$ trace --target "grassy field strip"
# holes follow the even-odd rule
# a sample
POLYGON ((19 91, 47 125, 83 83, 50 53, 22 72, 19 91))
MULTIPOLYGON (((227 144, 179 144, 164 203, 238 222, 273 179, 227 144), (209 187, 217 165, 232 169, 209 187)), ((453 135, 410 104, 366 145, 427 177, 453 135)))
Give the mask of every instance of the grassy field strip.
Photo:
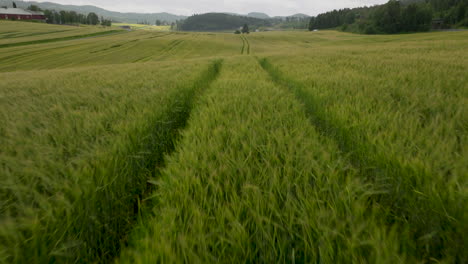
POLYGON ((39 47, 35 45, 21 47, 19 48, 9 48, 0 50, 0 60, 3 64, 4 67, 7 61, 9 66, 10 66, 15 62, 20 65, 22 61, 19 59, 27 57, 31 59, 38 57, 40 57, 36 55, 47 55, 51 51, 63 49, 66 49, 70 47, 83 46, 83 43, 76 44, 76 43, 63 42, 63 43, 58 42, 54 45, 50 45, 50 44, 39 47))
POLYGON ((419 256, 425 259, 444 259, 449 262, 466 260, 467 256, 464 247, 466 240, 465 232, 468 221, 466 210, 467 206, 467 197, 462 190, 452 190, 444 188, 447 182, 436 182, 438 172, 432 171, 418 163, 401 163, 399 157, 389 156, 388 151, 377 146, 368 140, 369 136, 363 127, 350 127, 337 117, 338 113, 327 111, 324 104, 310 92, 306 86, 286 76, 271 64, 266 58, 259 62, 277 84, 289 89, 306 108, 308 116, 313 124, 326 136, 335 139, 341 151, 350 157, 354 166, 362 177, 373 183, 381 192, 373 197, 374 201, 382 206, 383 213, 387 215, 389 222, 394 222, 409 227, 410 232, 407 248, 414 248, 414 258, 419 256), (430 255, 434 252, 438 252, 438 255, 430 255), (425 179, 432 179, 431 183, 425 179))
POLYGON ((0 48, 5 48, 22 46, 47 43, 64 41, 82 39, 98 37, 100 37, 113 34, 119 34, 126 33, 126 31, 120 30, 108 30, 108 31, 92 33, 83 35, 77 35, 64 37, 56 38, 44 39, 36 40, 21 42, 2 44, 0 44, 0 48))
POLYGON ((246 47, 246 51, 247 55, 250 55, 250 45, 249 41, 246 36, 243 36, 243 37, 245 40, 247 46, 246 47))
POLYGON ((139 39, 135 39, 133 40, 132 40, 113 45, 103 49, 93 51, 89 52, 92 53, 92 54, 106 51, 121 47, 134 42, 139 41, 139 39))
POLYGON ((19 42, 23 42, 63 37, 67 37, 75 35, 82 35, 106 31, 110 29, 108 28, 92 26, 76 26, 54 25, 39 23, 16 22, 3 20, 0 24, 0 44, 11 44, 19 42))
POLYGON ((242 43, 241 55, 245 55, 243 54, 249 55, 250 53, 250 44, 247 38, 247 37, 244 36, 244 34, 241 34, 240 37, 242 39, 243 45, 242 43))
MULTIPOLYGON (((140 50, 136 47, 142 42, 146 43, 144 39, 148 34, 141 31, 138 35, 132 32, 132 35, 124 38, 115 39, 115 40, 111 39, 105 40, 102 42, 109 46, 103 49, 93 51, 94 55, 88 58, 83 60, 81 63, 88 61, 96 60, 97 57, 101 59, 107 57, 113 57, 125 54, 125 52, 130 51, 135 51, 140 50)), ((127 60, 124 62, 132 62, 127 60)), ((73 63, 70 65, 74 65, 73 63)))
POLYGON ((69 32, 73 30, 68 29, 67 30, 49 31, 41 32, 29 33, 15 32, 12 34, 0 34, 0 39, 12 39, 16 38, 27 37, 43 35, 51 35, 58 33, 69 32))
MULTIPOLYGON (((159 52, 157 55, 158 59, 164 58, 165 56, 170 55, 170 52, 177 48, 180 45, 185 41, 182 39, 177 39, 172 41, 168 44, 169 45, 163 47, 159 52)), ((153 55, 147 56, 142 58, 135 61, 133 62, 146 62, 152 60, 153 56, 154 58, 154 53, 153 55)))
MULTIPOLYGON (((203 45, 204 36, 202 34, 196 33, 198 34, 193 34, 185 41, 180 45, 177 47, 176 52, 172 52, 173 57, 178 57, 183 60, 192 58, 194 53, 203 45)), ((214 55, 217 56, 219 55, 214 55)))
POLYGON ((165 48, 161 51, 161 54, 158 54, 158 57, 163 57, 171 54, 172 50, 173 51, 186 40, 182 39, 178 39, 173 41, 165 48))
MULTIPOLYGON (((16 62, 20 59, 30 59, 32 56, 44 54, 45 52, 57 50, 57 46, 52 48, 48 48, 38 49, 37 48, 33 49, 33 51, 22 52, 18 52, 8 56, 2 57, 0 57, 0 60, 4 63, 16 62)), ((65 48, 78 47, 83 45, 81 44, 73 44, 71 45, 62 46, 59 48, 65 48)), ((4 54, 8 54, 10 53, 6 53, 4 54)))
POLYGON ((0 45, 20 45, 0 48, 0 263, 233 263, 468 263, 468 151, 468 31, 368 36, 331 31, 307 32, 254 32, 250 34, 159 32, 143 25, 132 25, 143 29, 107 34, 115 29, 98 26, 69 26, 3 21, 0 25, 0 45), (108 34, 64 41, 68 37, 108 34))
POLYGON ((0 70, 7 71, 11 71, 21 65, 28 65, 34 69, 41 68, 53 68, 56 63, 62 67, 79 66, 85 66, 94 65, 98 58, 106 57, 120 58, 125 61, 125 57, 114 56, 113 52, 121 52, 126 49, 133 47, 132 43, 149 34, 142 31, 135 33, 131 32, 124 35, 113 35, 91 40, 92 39, 86 39, 75 42, 59 42, 46 44, 53 47, 44 49, 42 44, 40 49, 36 45, 4 49, 2 53, 10 55, 6 57, 9 61, 0 66, 0 70), (62 59, 52 61, 45 59, 51 56, 58 56, 62 59), (128 43, 122 47, 109 47, 121 45, 124 43, 128 43), (102 51, 95 54, 89 52, 102 51), (75 44, 70 45, 70 43, 79 43, 75 44))
POLYGON ((163 37, 172 35, 175 34, 171 32, 171 33, 158 34, 155 36, 150 37, 147 39, 151 39, 163 37))
POLYGON ((372 263, 402 263, 409 259, 399 252, 398 233, 385 225, 367 202, 376 190, 363 183, 332 141, 318 134, 308 121, 302 106, 286 91, 272 83, 253 58, 240 58, 227 60, 219 78, 197 106, 174 154, 168 158, 167 166, 160 177, 154 181, 156 189, 152 200, 154 206, 152 214, 146 212, 130 239, 130 247, 124 250, 118 263, 247 263, 251 262, 272 263, 358 263, 368 261, 372 263))
POLYGON ((240 37, 242 41, 241 55, 244 55, 245 45, 246 47, 245 40, 241 34, 240 37))
POLYGON ((138 30, 155 31, 159 31, 163 32, 170 31, 172 27, 168 26, 162 26, 148 25, 136 24, 118 23, 113 23, 114 26, 129 26, 134 30, 138 30))
MULTIPOLYGON (((168 54, 178 46, 182 44, 185 41, 182 39, 175 39, 177 40, 173 40, 167 45, 165 47, 164 45, 162 49, 158 51, 159 53, 157 54, 158 58, 161 58, 168 54)), ((145 56, 134 61, 133 62, 133 63, 142 62, 147 62, 151 60, 155 56, 154 52, 153 54, 149 56, 145 56)))
MULTIPOLYGON (((199 72, 200 64, 186 65, 184 70, 178 66, 178 71, 171 74, 176 82, 169 78, 160 80, 150 72, 167 76, 167 72, 173 71, 170 67, 156 71, 150 68, 121 75, 108 83, 96 82, 93 78, 101 78, 107 74, 119 76, 115 68, 92 74, 86 71, 80 74, 65 71, 48 79, 46 88, 30 90, 26 89, 17 94, 18 85, 28 85, 14 80, 14 75, 7 73, 1 74, 9 81, 0 87, 1 118, 6 122, 0 126, 2 148, 0 158, 3 165, 1 174, 3 185, 1 193, 0 241, 1 245, 0 260, 8 262, 36 263, 105 261, 118 253, 120 242, 129 228, 137 210, 138 197, 145 191, 147 177, 155 172, 155 167, 163 166, 163 156, 172 150, 179 131, 185 124, 196 95, 206 89, 219 73, 220 62, 214 62, 195 79, 186 78, 199 72), (68 74, 82 81, 82 88, 91 91, 86 80, 105 89, 96 89, 98 96, 84 102, 81 97, 94 96, 87 93, 75 94, 69 98, 65 96, 71 87, 63 84, 77 83, 65 78, 68 74), (29 114, 34 124, 13 123, 20 114, 29 114), (11 113, 23 102, 31 112, 11 113), (17 147, 21 145, 26 149, 35 148, 41 152, 18 152, 17 147), (128 88, 121 78, 130 78, 133 82, 128 88), (32 161, 38 168, 25 170, 32 161), (35 130, 23 129, 24 124, 28 127, 35 126, 35 130), (53 88, 54 83, 61 86, 62 90, 53 88), (135 74, 140 76, 139 81, 135 82, 135 74), (37 107, 50 110, 35 111, 37 107), (138 87, 142 93, 134 93, 138 87), (14 100, 7 99, 16 94, 14 100), (39 104, 49 102, 49 106, 39 104), (54 208, 50 213, 47 208, 54 208)), ((41 77, 30 74, 30 81, 37 82, 41 77)))
MULTIPOLYGON (((12 57, 16 54, 17 55, 21 55, 36 54, 33 52, 36 52, 42 50, 47 50, 64 48, 70 46, 70 43, 65 41, 66 42, 60 42, 44 43, 47 45, 41 45, 39 46, 35 45, 31 45, 16 47, 11 47, 0 50, 0 54, 4 54, 9 56, 7 57, 12 57), (42 49, 45 48, 47 49, 42 49)), ((75 36, 76 35, 84 35, 82 34, 87 32, 85 30, 81 31, 73 31, 75 36)), ((91 42, 91 41, 88 43, 83 41, 82 45, 84 45, 84 43, 88 44, 96 44, 100 42, 101 41, 95 41, 91 42)), ((109 36, 117 37, 118 36, 112 35, 109 36)), ((134 34, 132 34, 132 38, 133 37, 133 35, 137 36, 134 34)))
MULTIPOLYGON (((195 38, 189 38, 183 45, 184 49, 179 48, 177 49, 178 53, 172 58, 184 58, 182 59, 200 58, 216 56, 230 57, 231 56, 238 56, 240 53, 239 40, 239 36, 234 34, 219 34, 201 33, 197 33, 195 38), (183 55, 178 57, 177 54, 183 55), (187 49, 191 50, 188 53, 187 49)), ((171 57, 166 59, 172 59, 171 57)))
MULTIPOLYGON (((84 62, 89 61, 98 58, 108 57, 115 56, 119 56, 116 54, 125 54, 125 51, 130 50, 135 50, 136 46, 139 45, 140 39, 133 39, 131 40, 113 44, 113 45, 109 46, 104 49, 98 50, 94 53, 93 57, 90 57, 85 60, 82 61, 84 62)), ((73 65, 75 64, 70 64, 73 65)))
MULTIPOLYGON (((142 37, 155 34, 147 31, 140 31, 139 35, 132 37, 138 37, 140 41, 131 40, 128 45, 123 45, 94 55, 86 59, 81 59, 80 64, 87 63, 94 63, 98 57, 102 61, 106 61, 107 58, 114 60, 115 54, 119 54, 123 59, 118 63, 146 62, 152 59, 156 52, 159 59, 161 59, 182 42, 189 36, 177 34, 173 34, 167 38, 151 40, 140 39, 142 37), (146 53, 142 59, 141 55, 145 53, 146 53), (133 61, 132 58, 140 58, 133 61), (127 54, 127 56, 122 56, 123 54, 127 54), (158 48, 162 48, 159 51, 158 48)), ((76 61, 70 62, 70 66, 77 65, 76 61)), ((114 43, 109 40, 108 43, 114 43)))
POLYGON ((96 64, 91 62, 103 54, 94 54, 90 53, 89 48, 99 48, 91 43, 84 43, 80 41, 79 44, 66 45, 62 45, 52 48, 46 48, 28 53, 24 53, 19 52, 10 56, 7 56, 4 62, 0 67, 0 71, 7 72, 22 70, 67 68, 80 67, 88 67, 96 64), (60 57, 60 60, 46 60, 50 56, 55 56, 60 57))
POLYGON ((152 53, 150 56, 146 56, 133 62, 147 62, 152 60, 155 61, 159 61, 175 56, 183 58, 187 51, 182 48, 186 42, 190 42, 190 48, 197 43, 193 40, 195 40, 197 35, 195 34, 188 35, 183 35, 179 36, 180 38, 173 40, 166 45, 156 53, 152 53))
POLYGON ((86 67, 94 65, 119 64, 125 63, 154 61, 188 59, 227 56, 234 56, 239 54, 237 41, 240 36, 232 34, 173 34, 153 39, 146 39, 155 35, 155 32, 140 30, 117 35, 106 36, 95 39, 83 40, 72 42, 81 46, 70 46, 71 42, 63 42, 47 43, 48 49, 41 52, 46 44, 0 49, 0 71, 7 72, 22 70, 47 69, 75 67, 86 67), (185 39, 182 43, 168 52, 168 43, 181 39, 185 39), (136 39, 140 40, 119 47, 109 48, 136 39), (2 61, 1 56, 9 57, 8 61, 2 61), (55 60, 49 60, 50 57, 60 58, 55 60), (21 56, 15 59, 15 55, 21 56), (91 53, 97 51, 102 52, 91 53))

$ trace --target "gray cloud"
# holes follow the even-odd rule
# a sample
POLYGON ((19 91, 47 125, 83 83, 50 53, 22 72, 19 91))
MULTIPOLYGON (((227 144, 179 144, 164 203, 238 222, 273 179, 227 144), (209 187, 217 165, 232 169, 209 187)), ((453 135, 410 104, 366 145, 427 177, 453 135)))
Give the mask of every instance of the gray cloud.
POLYGON ((291 15, 297 13, 303 13, 313 15, 339 8, 351 7, 368 6, 387 2, 389 0, 230 0, 169 0, 132 0, 134 1, 112 0, 49 0, 49 2, 54 2, 62 4, 83 5, 93 5, 114 11, 125 12, 153 13, 160 12, 166 12, 183 15, 190 15, 195 13, 218 12, 248 13, 251 12, 263 12, 273 16, 278 15, 291 15))

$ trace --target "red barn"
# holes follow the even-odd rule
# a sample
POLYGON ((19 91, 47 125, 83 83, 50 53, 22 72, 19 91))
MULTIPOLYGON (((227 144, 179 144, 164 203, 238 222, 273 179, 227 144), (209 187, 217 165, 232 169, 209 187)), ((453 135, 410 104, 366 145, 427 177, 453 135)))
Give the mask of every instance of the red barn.
POLYGON ((38 12, 25 10, 18 8, 0 8, 0 19, 4 19, 25 20, 41 20, 45 21, 46 19, 43 12, 38 12))

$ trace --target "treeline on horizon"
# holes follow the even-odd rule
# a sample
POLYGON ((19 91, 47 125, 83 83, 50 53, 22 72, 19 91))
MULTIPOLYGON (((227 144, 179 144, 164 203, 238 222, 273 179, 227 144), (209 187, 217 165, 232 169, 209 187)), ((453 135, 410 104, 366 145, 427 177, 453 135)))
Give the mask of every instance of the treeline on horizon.
POLYGON ((309 17, 284 17, 260 18, 223 13, 207 13, 205 14, 196 14, 191 16, 184 20, 178 20, 175 24, 171 25, 171 29, 175 30, 175 29, 183 31, 216 31, 239 30, 242 26, 247 24, 250 29, 253 30, 270 28, 285 29, 307 29, 309 25, 309 17))
POLYGON ((342 9, 324 13, 310 19, 309 30, 337 28, 349 32, 369 34, 390 34, 428 31, 432 29, 445 29, 455 27, 468 27, 468 0, 409 0, 403 1, 391 0, 383 5, 350 9, 342 9))
POLYGON ((215 31, 230 30, 235 29, 241 27, 245 24, 248 24, 250 28, 254 28, 271 26, 271 24, 268 20, 250 17, 240 16, 221 13, 208 13, 206 14, 197 14, 189 17, 183 21, 177 23, 177 29, 184 31, 215 31))
POLYGON ((175 26, 170 28, 185 31, 221 31, 238 29, 246 23, 251 30, 272 28, 281 29, 307 29, 312 30, 333 28, 348 32, 368 34, 389 34, 419 32, 423 32, 435 29, 446 29, 464 27, 468 27, 468 0, 391 0, 385 4, 359 8, 334 10, 311 18, 276 18, 264 19, 220 13, 197 14, 181 21, 177 21, 175 26))
POLYGON ((74 11, 65 11, 63 10, 58 12, 54 10, 41 10, 38 6, 34 5, 30 5, 27 9, 33 11, 42 11, 47 19, 47 23, 52 24, 80 24, 97 25, 110 26, 112 25, 112 21, 101 17, 101 20, 96 13, 92 12, 87 14, 88 15, 78 13, 74 11))

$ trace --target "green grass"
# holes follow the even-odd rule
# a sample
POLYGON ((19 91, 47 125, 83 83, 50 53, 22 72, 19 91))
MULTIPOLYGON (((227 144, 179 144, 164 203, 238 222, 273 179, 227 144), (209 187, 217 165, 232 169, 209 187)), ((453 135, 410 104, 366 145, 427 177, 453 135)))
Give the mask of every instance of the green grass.
MULTIPOLYGON (((462 159, 455 157, 447 157, 454 166, 438 172, 431 170, 430 166, 435 164, 438 160, 431 164, 423 164, 417 160, 411 162, 409 157, 401 158, 409 149, 405 137, 413 136, 404 132, 418 129, 426 131, 433 134, 440 124, 422 129, 419 126, 418 122, 412 123, 406 129, 400 124, 391 124, 395 119, 388 120, 383 131, 381 127, 371 131, 370 120, 363 120, 360 116, 353 127, 341 120, 348 120, 352 122, 353 117, 345 115, 346 111, 325 111, 323 104, 326 100, 315 98, 309 86, 304 85, 286 77, 265 59, 259 62, 277 83, 291 90, 304 105, 311 121, 324 135, 333 138, 339 145, 341 150, 350 156, 352 163, 359 173, 375 185, 377 189, 381 189, 382 193, 372 198, 378 205, 388 209, 387 215, 388 221, 399 223, 403 228, 408 228, 411 235, 410 241, 419 241, 410 247, 416 248, 414 254, 418 256, 424 256, 428 259, 432 257, 453 256, 451 261, 455 262, 466 258, 463 247, 466 216, 467 200, 459 186, 449 184, 453 182, 459 183, 465 181, 456 170, 465 166, 462 159), (402 140, 389 142, 387 146, 382 146, 392 133, 398 133, 402 140), (381 145, 377 145, 369 140, 378 140, 379 136, 383 138, 381 145), (365 128, 355 125, 360 121, 366 123, 365 128), (398 153, 393 154, 391 149, 400 148, 398 153), (431 255, 435 252, 442 255, 431 255)), ((450 140, 454 149, 448 149, 446 155, 454 154, 458 156, 462 147, 460 142, 453 142, 452 136, 456 139, 462 135, 437 135, 447 148, 450 140)), ((373 110, 380 120, 382 116, 389 117, 397 113, 392 113, 403 111, 408 115, 405 106, 393 104, 383 108, 386 112, 379 114, 375 106, 373 110)), ((411 152, 413 157, 425 151, 423 146, 430 147, 429 151, 433 150, 435 144, 426 144, 411 152)), ((353 104, 344 97, 340 101, 340 108, 347 103, 353 104)), ((364 93, 360 103, 364 103, 369 98, 369 93, 364 93)), ((451 120, 457 121, 463 116, 450 116, 451 120)), ((337 97, 337 92, 330 89, 330 96, 337 97)), ((382 94, 380 94, 370 100, 379 100, 382 94)), ((416 145, 416 138, 411 142, 416 145)))
POLYGON ((404 261, 406 257, 398 252, 399 241, 395 232, 386 228, 376 209, 369 207, 367 200, 379 191, 361 181, 346 159, 340 156, 338 147, 331 141, 319 135, 309 123, 301 105, 293 97, 270 81, 267 75, 252 58, 227 62, 223 71, 195 112, 185 132, 175 155, 170 157, 160 179, 155 181, 156 190, 153 199, 153 216, 144 218, 135 231, 130 250, 125 251, 119 263, 198 263, 221 262, 233 263, 254 262, 295 262, 299 263, 320 262, 359 262, 363 261, 393 263, 404 261))
POLYGON ((162 166, 162 156, 171 150, 179 128, 183 127, 188 116, 194 94, 205 87, 216 75, 219 65, 210 66, 209 70, 201 73, 195 68, 207 68, 206 63, 195 63, 177 68, 177 75, 169 64, 161 70, 153 67, 143 71, 132 65, 118 69, 110 67, 102 69, 91 68, 80 71, 56 71, 44 76, 42 72, 29 73, 30 79, 25 82, 9 73, 7 84, 2 87, 2 149, 1 154, 3 167, 1 200, 3 209, 1 231, 3 254, 1 259, 11 262, 32 262, 39 263, 71 261, 77 259, 86 262, 96 259, 107 260, 120 246, 116 241, 123 238, 134 218, 134 209, 139 197, 147 189, 147 177, 154 173, 153 166, 162 166), (172 78, 159 78, 171 72, 172 78), (175 81, 182 76, 186 78, 182 81, 175 81), (20 117, 27 122, 17 122, 20 117), (42 86, 30 85, 43 82, 42 86), (189 77, 201 74, 198 78, 189 77), (26 256, 21 252, 30 252, 26 256), (27 104, 27 109, 20 110, 27 104))
POLYGON ((123 33, 123 31, 119 30, 108 30, 110 31, 98 32, 89 34, 81 35, 77 35, 65 37, 55 38, 36 40, 21 42, 10 43, 4 44, 0 44, 0 48, 15 47, 29 45, 48 43, 62 41, 73 40, 78 39, 91 38, 105 35, 119 33, 123 33))
POLYGON ((111 25, 119 27, 124 26, 129 26, 134 30, 145 30, 162 31, 169 31, 171 30, 171 26, 163 26, 149 25, 139 24, 121 23, 114 23, 111 25))
POLYGON ((114 28, 110 28, 93 26, 83 25, 76 26, 60 25, 46 25, 42 23, 16 22, 1 20, 0 23, 0 44, 1 46, 9 44, 11 45, 15 43, 39 41, 49 39, 55 39, 68 37, 72 37, 78 35, 86 35, 98 33, 101 33, 112 30, 117 30, 114 28))
POLYGON ((456 32, 365 36, 331 31, 309 32, 265 32, 248 34, 163 32, 142 30, 82 39, 65 39, 90 34, 109 34, 101 27, 73 27, 3 21, 0 25, 0 45, 26 45, 0 48, 0 256, 0 263, 78 263, 101 262, 138 263, 246 263, 464 263, 468 261, 466 250, 468 227, 468 155, 467 151, 468 97, 468 32, 456 32))

